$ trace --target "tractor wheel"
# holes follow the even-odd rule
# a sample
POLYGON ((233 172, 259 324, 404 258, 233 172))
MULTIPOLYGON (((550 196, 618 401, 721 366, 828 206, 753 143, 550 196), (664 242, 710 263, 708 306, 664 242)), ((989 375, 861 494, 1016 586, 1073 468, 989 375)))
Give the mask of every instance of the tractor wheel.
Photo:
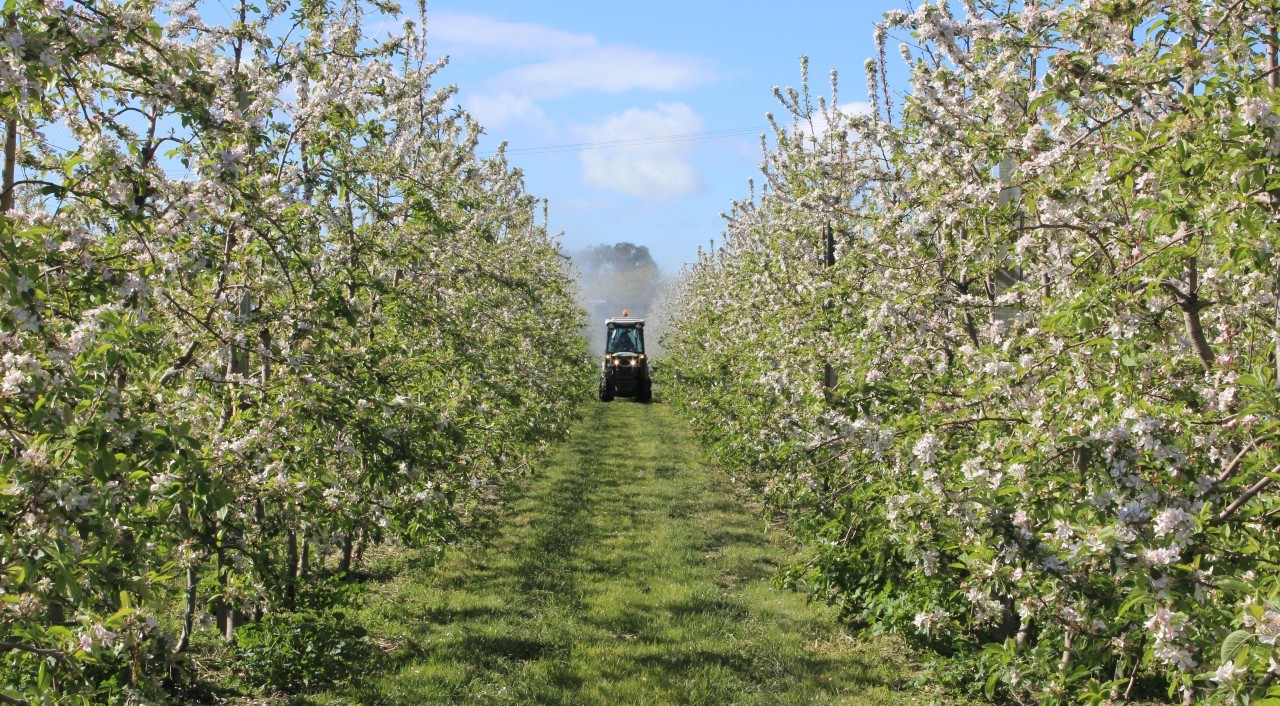
POLYGON ((602 402, 611 402, 614 398, 614 391, 606 378, 602 376, 600 381, 599 390, 599 400, 602 402))
POLYGON ((643 380, 636 395, 636 401, 643 403, 650 403, 652 399, 652 386, 650 380, 643 380))

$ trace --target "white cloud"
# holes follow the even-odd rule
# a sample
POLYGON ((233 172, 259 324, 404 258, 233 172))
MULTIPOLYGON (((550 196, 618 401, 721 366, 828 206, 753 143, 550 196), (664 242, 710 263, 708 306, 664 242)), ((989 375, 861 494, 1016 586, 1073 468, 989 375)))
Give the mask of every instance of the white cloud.
POLYGON ((556 98, 583 91, 594 91, 615 94, 635 89, 662 91, 686 90, 714 80, 714 73, 697 59, 624 47, 598 47, 566 56, 514 68, 497 77, 493 82, 506 91, 521 91, 536 98, 556 98))
POLYGON ((599 93, 618 94, 633 90, 666 91, 687 90, 715 80, 715 73, 700 59, 624 46, 602 45, 594 35, 574 33, 535 23, 507 22, 480 15, 439 12, 429 16, 429 37, 438 50, 492 54, 525 54, 535 56, 537 60, 512 67, 488 80, 464 101, 467 108, 482 124, 492 128, 503 128, 519 124, 540 127, 545 134, 551 132, 550 123, 536 101, 562 98, 578 93, 599 93))
POLYGON ((634 143, 626 146, 592 148, 581 153, 583 180, 590 185, 639 197, 660 200, 676 198, 697 193, 705 187, 702 175, 687 159, 692 143, 687 141, 667 141, 663 139, 675 135, 685 135, 703 130, 703 120, 690 107, 682 103, 658 104, 655 110, 630 109, 623 113, 608 118, 600 124, 583 128, 584 134, 592 143, 626 141, 634 143), (645 138, 655 139, 652 143, 644 144, 645 138))
POLYGON ((598 46, 598 41, 594 35, 573 33, 533 23, 505 22, 477 15, 468 15, 445 12, 435 12, 430 15, 428 28, 431 41, 441 43, 445 50, 467 50, 517 52, 529 52, 543 55, 588 50, 598 46))
POLYGON ((505 92, 495 94, 482 94, 469 97, 465 101, 465 106, 468 112, 487 128, 503 128, 518 124, 540 126, 547 130, 549 123, 542 109, 528 97, 505 92))

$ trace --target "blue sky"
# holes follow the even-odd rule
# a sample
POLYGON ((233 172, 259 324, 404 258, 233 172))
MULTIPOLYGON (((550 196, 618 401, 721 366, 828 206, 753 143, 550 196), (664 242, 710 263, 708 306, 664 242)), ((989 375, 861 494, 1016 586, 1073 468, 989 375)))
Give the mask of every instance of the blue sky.
MULTIPOLYGON (((550 201, 550 227, 564 233, 562 243, 571 251, 596 243, 630 242, 648 246, 664 272, 673 273, 722 230, 721 212, 747 193, 747 179, 757 176, 761 156, 759 136, 767 128, 766 112, 783 113, 772 95, 772 87, 800 84, 800 55, 808 55, 814 93, 829 95, 829 70, 839 70, 841 104, 867 100, 863 61, 874 54, 872 27, 888 9, 905 8, 905 0, 869 0, 865 2, 812 2, 789 10, 772 1, 704 2, 653 0, 644 3, 582 2, 518 2, 495 0, 428 0, 431 53, 451 57, 439 80, 459 85, 458 101, 486 125, 485 149, 507 140, 513 164, 524 170, 529 191, 550 201), (568 146, 631 142, 629 146, 582 148, 568 146), (674 142, 670 136, 701 136, 674 142)), ((896 43, 890 39, 890 60, 897 56, 896 43)))

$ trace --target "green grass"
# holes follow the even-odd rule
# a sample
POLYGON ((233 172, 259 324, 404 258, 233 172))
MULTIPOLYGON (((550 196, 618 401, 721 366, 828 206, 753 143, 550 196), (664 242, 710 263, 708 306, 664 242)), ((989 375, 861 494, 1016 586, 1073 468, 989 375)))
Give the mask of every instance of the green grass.
POLYGON ((832 610, 773 587, 772 577, 788 550, 766 534, 760 514, 735 496, 728 482, 705 463, 694 440, 666 406, 621 402, 588 405, 584 419, 542 467, 488 535, 455 549, 438 565, 405 552, 384 556, 374 568, 381 581, 351 618, 367 628, 380 649, 377 661, 351 677, 346 688, 297 701, 309 704, 872 704, 939 703, 944 699, 913 688, 906 646, 889 638, 854 637, 841 628, 832 610))

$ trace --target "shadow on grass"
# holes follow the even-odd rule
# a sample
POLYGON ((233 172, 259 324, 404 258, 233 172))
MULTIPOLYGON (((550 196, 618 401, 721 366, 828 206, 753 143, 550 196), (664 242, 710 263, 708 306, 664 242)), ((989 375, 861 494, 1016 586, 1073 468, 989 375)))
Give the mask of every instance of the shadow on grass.
POLYGON ((379 580, 395 588, 365 613, 400 633, 400 640, 355 670, 356 675, 341 690, 293 702, 301 704, 534 703, 654 703, 655 693, 681 703, 693 692, 723 696, 699 703, 759 702, 776 688, 793 697, 773 703, 814 703, 803 698, 827 693, 834 680, 850 692, 897 685, 895 674, 845 646, 812 648, 811 634, 822 628, 804 611, 756 600, 760 593, 736 594, 736 586, 768 582, 777 567, 777 548, 757 529, 751 512, 706 483, 706 472, 680 435, 651 420, 663 409, 615 404, 589 407, 590 418, 509 506, 507 515, 435 568, 414 565, 405 577, 379 571, 379 580))

